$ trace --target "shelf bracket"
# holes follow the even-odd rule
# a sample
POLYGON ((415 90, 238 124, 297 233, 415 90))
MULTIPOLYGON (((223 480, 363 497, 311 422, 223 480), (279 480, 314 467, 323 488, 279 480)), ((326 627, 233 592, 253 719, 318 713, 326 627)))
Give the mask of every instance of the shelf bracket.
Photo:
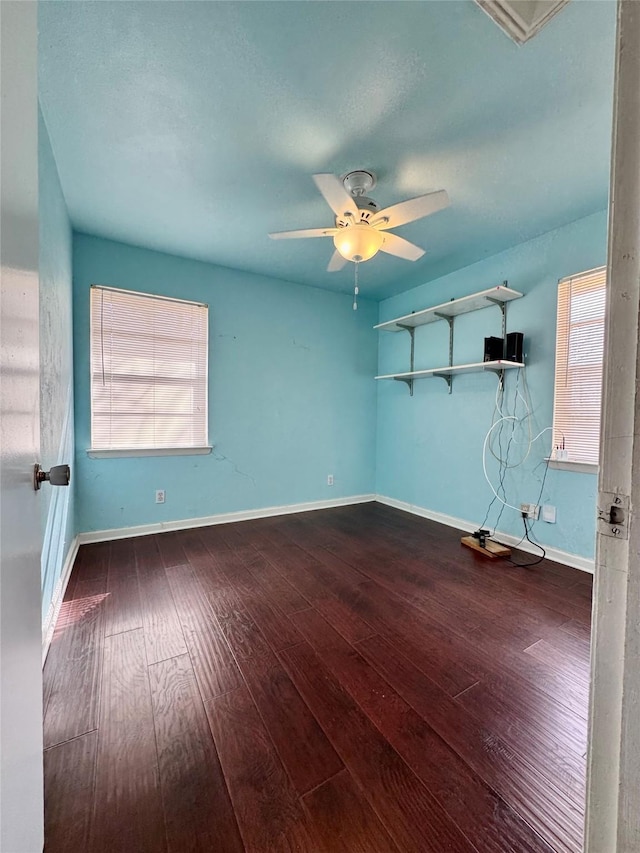
POLYGON ((500 308, 502 316, 502 337, 506 344, 507 312, 507 302, 501 300, 497 300, 487 296, 487 300, 500 308))
POLYGON ((504 389, 504 378, 505 372, 504 368, 492 368, 488 367, 484 368, 485 372, 491 372, 495 374, 499 379, 499 381, 504 389))
MULTIPOLYGON (((414 372, 415 344, 415 326, 409 326, 401 324, 398 324, 403 330, 408 332, 410 336, 410 372, 414 372)), ((397 380, 406 383, 409 389, 410 396, 413 396, 413 385, 414 383, 413 378, 401 378, 397 380)))
MULTIPOLYGON (((447 315, 442 313, 434 312, 436 316, 441 319, 446 320, 449 326, 449 367, 453 366, 454 336, 454 316, 447 315)), ((446 380, 448 387, 448 394, 452 393, 452 375, 437 374, 433 374, 446 380)))
POLYGON ((398 377, 394 377, 394 381, 404 382, 408 387, 410 392, 410 396, 413 396, 413 385, 414 381, 413 378, 398 377))
POLYGON ((451 394, 452 392, 452 375, 444 373, 434 373, 433 376, 443 379, 446 383, 448 387, 448 393, 451 394))

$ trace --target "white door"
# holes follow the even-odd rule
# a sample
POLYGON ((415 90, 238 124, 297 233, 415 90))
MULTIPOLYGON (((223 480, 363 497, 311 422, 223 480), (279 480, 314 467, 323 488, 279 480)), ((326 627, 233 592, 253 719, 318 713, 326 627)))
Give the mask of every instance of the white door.
POLYGON ((0 852, 5 853, 38 853, 43 846, 42 707, 42 661, 40 569, 41 532, 38 496, 32 485, 32 474, 39 450, 39 382, 37 116, 37 6, 30 0, 1 0, 0 5, 2 116, 0 246, 1 271, 0 336, 0 390, 1 412, 0 457, 0 852))

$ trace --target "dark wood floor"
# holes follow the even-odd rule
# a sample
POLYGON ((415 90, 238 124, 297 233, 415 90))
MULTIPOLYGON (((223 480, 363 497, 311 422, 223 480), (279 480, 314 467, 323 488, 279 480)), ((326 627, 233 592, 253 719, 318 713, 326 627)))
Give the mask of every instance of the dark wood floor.
POLYGON ((583 816, 591 583, 588 575, 547 561, 529 570, 486 561, 460 545, 457 531, 372 503, 357 506, 84 546, 80 549, 45 668, 46 853, 224 853, 234 851, 311 851, 319 853, 446 853, 536 853, 580 850, 583 816))

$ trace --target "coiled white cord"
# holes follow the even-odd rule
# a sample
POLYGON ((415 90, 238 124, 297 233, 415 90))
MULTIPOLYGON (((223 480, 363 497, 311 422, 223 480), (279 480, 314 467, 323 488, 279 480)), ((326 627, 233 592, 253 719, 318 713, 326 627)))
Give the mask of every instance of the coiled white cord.
MULTIPOLYGON (((524 464, 531 452, 534 443, 545 433, 552 430, 551 426, 542 429, 536 436, 532 436, 531 424, 532 410, 530 403, 530 396, 524 369, 519 368, 514 403, 514 415, 505 414, 501 405, 504 405, 504 385, 501 377, 496 391, 495 406, 491 425, 485 437, 483 444, 482 460, 484 476, 495 498, 506 507, 513 509, 520 514, 521 508, 510 504, 499 495, 492 483, 487 470, 487 446, 494 457, 502 468, 509 469, 514 469, 524 464), (515 422, 513 429, 515 430, 517 424, 527 422, 528 430, 527 448, 526 452, 518 462, 511 464, 494 451, 491 440, 494 431, 499 425, 508 421, 515 422), (518 396, 525 406, 526 414, 521 419, 515 414, 518 396), (526 396, 528 400, 520 393, 519 387, 521 371, 526 396), (494 421, 496 412, 502 417, 494 421)), ((511 440, 518 444, 523 444, 515 439, 512 434, 511 440)))

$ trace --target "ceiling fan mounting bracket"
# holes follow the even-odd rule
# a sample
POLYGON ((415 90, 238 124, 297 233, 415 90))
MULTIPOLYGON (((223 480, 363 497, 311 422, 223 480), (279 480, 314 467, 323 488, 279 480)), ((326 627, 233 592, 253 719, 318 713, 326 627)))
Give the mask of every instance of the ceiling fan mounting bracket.
POLYGON ((376 177, 374 173, 364 170, 356 170, 346 174, 341 180, 347 192, 355 198, 365 195, 376 186, 376 177))

